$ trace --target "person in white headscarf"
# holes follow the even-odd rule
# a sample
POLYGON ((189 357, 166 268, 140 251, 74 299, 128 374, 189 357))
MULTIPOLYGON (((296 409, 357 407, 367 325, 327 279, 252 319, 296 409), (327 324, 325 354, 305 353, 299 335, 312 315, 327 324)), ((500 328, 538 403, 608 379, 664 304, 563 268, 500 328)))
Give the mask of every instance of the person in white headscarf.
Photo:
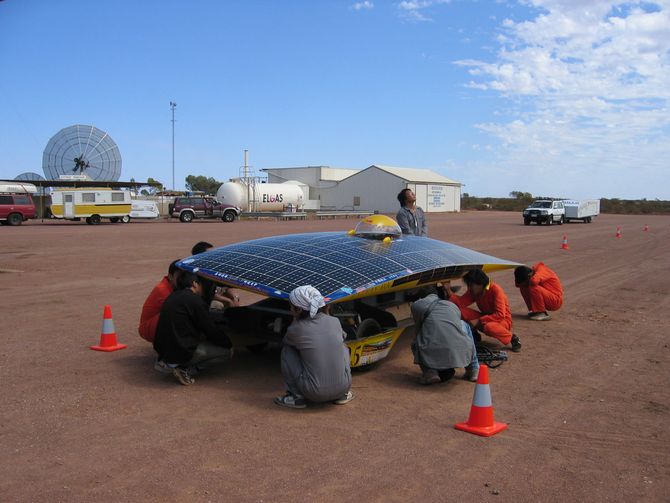
POLYGON ((277 405, 292 408, 305 408, 308 402, 318 403, 331 402, 338 404, 345 404, 352 400, 350 358, 348 350, 344 342, 346 335, 343 331, 339 320, 325 313, 325 302, 318 290, 310 285, 295 288, 289 295, 290 308, 294 318, 285 335, 281 355, 281 369, 287 391, 285 395, 273 398, 277 405))

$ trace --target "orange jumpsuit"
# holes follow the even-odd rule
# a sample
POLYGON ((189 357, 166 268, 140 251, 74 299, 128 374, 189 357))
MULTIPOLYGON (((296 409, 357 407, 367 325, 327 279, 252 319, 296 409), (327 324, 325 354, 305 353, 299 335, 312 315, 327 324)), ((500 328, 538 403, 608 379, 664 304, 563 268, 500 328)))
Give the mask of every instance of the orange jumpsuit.
POLYGON ((160 312, 164 302, 173 291, 172 285, 166 275, 153 289, 145 301, 142 309, 138 331, 139 335, 144 339, 150 342, 154 340, 158 323, 160 312))
POLYGON ((453 294, 448 299, 459 307, 462 319, 469 321, 473 321, 477 320, 481 323, 483 332, 487 335, 497 339, 504 344, 510 344, 512 336, 512 316, 507 297, 502 287, 490 281, 479 296, 475 297, 468 291, 461 296, 453 294), (480 311, 467 307, 475 302, 480 311))
POLYGON ((533 266, 534 275, 531 276, 527 285, 515 284, 520 290, 529 311, 534 313, 559 310, 562 305, 563 299, 563 288, 557 275, 543 263, 539 262, 533 266))

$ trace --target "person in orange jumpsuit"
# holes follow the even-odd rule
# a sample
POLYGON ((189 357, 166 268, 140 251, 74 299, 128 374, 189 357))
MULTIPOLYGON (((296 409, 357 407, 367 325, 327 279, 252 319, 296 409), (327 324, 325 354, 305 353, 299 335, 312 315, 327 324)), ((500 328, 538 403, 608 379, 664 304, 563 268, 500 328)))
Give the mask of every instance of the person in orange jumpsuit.
POLYGON ((522 266, 518 267, 514 270, 515 284, 520 290, 529 311, 528 315, 529 319, 537 321, 549 320, 550 318, 548 311, 556 311, 561 308, 563 301, 563 290, 559 279, 555 272, 553 271, 543 263, 539 262, 532 267, 522 266))
POLYGON ((511 343, 513 351, 518 352, 522 348, 518 337, 512 333, 512 316, 507 297, 502 287, 492 282, 488 276, 480 269, 474 269, 465 274, 462 278, 467 287, 467 292, 460 296, 451 291, 449 283, 443 284, 443 289, 449 300, 459 307, 462 319, 468 322, 474 330, 479 330, 491 337, 498 339, 501 343, 506 345, 511 343), (468 307, 474 303, 478 306, 479 311, 468 307))
POLYGON ((154 287, 145 301, 142 308, 138 330, 139 335, 144 339, 153 343, 155 336, 161 309, 168 296, 174 291, 176 284, 176 278, 179 271, 176 267, 178 260, 174 260, 169 266, 167 275, 154 287))

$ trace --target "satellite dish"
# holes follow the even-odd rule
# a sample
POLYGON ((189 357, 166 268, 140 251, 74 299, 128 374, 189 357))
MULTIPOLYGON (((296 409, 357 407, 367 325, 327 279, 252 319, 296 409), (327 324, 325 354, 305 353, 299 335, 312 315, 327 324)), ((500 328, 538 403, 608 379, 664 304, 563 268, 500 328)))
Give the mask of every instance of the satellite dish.
POLYGON ((43 154, 43 168, 46 178, 52 180, 58 180, 61 175, 84 175, 95 181, 118 181, 121 174, 121 157, 119 149, 114 141, 106 132, 89 125, 74 125, 61 130, 49 140, 43 154))
POLYGON ((30 172, 24 172, 17 176, 16 176, 14 180, 19 181, 36 181, 45 180, 45 178, 39 174, 38 173, 30 172))

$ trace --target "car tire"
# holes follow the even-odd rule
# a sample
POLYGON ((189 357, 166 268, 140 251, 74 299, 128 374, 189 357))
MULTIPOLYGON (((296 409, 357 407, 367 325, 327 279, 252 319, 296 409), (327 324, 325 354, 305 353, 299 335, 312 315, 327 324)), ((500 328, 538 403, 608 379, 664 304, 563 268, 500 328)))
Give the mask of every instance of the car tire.
POLYGON ((361 339, 374 335, 378 334, 382 332, 382 328, 380 324, 375 319, 371 318, 367 318, 362 321, 359 325, 356 330, 356 338, 361 339))
POLYGON ((13 226, 21 225, 23 221, 23 217, 21 214, 17 213, 13 213, 8 215, 7 220, 8 225, 13 226))
POLYGON ((120 221, 125 224, 125 223, 129 223, 131 221, 131 217, 129 215, 125 215, 121 217, 120 221))
POLYGON ((524 225, 530 225, 531 221, 532 220, 528 218, 524 218, 524 225))
POLYGON ((233 222, 235 220, 236 216, 235 212, 231 210, 226 210, 228 211, 225 211, 222 217, 222 220, 227 223, 233 222))
POLYGON ((193 220, 194 216, 193 212, 188 211, 184 211, 179 217, 181 222, 185 223, 189 223, 193 220))
POLYGON ((550 226, 553 225, 553 215, 549 215, 547 218, 546 224, 550 226))
POLYGON ((562 215, 558 222, 558 225, 563 225, 564 221, 564 216, 562 215))
POLYGON ((91 214, 90 221, 91 225, 97 225, 101 223, 101 219, 100 215, 96 214, 92 215, 91 214))

